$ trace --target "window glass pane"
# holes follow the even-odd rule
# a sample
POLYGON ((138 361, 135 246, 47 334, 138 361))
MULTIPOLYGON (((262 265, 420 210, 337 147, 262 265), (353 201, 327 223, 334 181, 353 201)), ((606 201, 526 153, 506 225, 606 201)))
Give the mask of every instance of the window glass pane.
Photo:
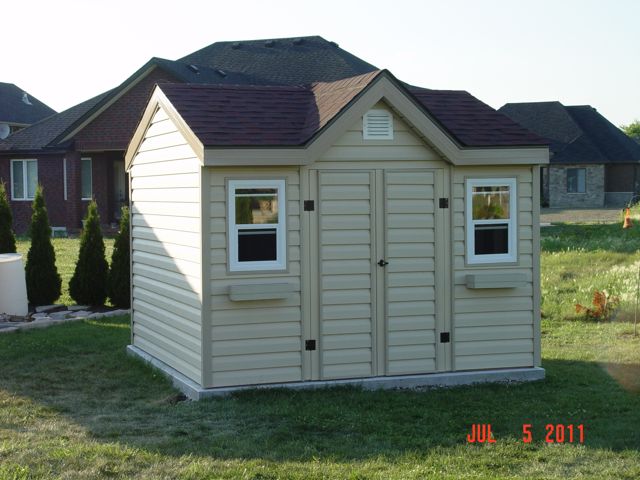
POLYGON ((567 172, 567 192, 570 193, 576 193, 577 191, 577 174, 576 169, 568 169, 567 172))
POLYGON ((586 190, 586 169, 577 169, 577 177, 578 177, 577 181, 578 193, 584 193, 586 190))
POLYGON ((34 198, 38 182, 37 173, 37 161, 27 161, 27 180, 28 198, 34 198))
POLYGON ((277 236, 276 229, 249 229, 238 231, 238 262, 269 261, 277 261, 277 236))
POLYGON ((92 170, 91 159, 81 159, 81 197, 84 199, 88 199, 92 197, 92 170))
POLYGON ((500 254, 508 254, 508 224, 492 224, 490 225, 475 225, 475 229, 474 233, 475 237, 475 255, 500 254))
POLYGON ((582 168, 571 168, 567 170, 567 193, 586 193, 586 169, 582 168))
POLYGON ((508 186, 474 186, 472 190, 472 202, 473 220, 498 219, 508 219, 510 215, 509 208, 510 194, 508 186))
POLYGON ((235 194, 236 225, 261 224, 278 224, 278 197, 276 188, 265 188, 263 189, 236 189, 235 194))
POLYGON ((24 186, 23 167, 23 162, 12 162, 13 176, 13 186, 12 184, 13 192, 13 197, 17 199, 21 199, 25 198, 24 186))

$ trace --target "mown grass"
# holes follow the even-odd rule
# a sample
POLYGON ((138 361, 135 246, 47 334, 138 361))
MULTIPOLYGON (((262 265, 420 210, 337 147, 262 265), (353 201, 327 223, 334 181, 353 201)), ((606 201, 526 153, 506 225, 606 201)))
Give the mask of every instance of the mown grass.
POLYGON ((542 383, 515 385, 492 385, 421 391, 364 391, 350 387, 314 391, 256 390, 202 402, 173 402, 175 392, 164 378, 123 353, 129 338, 128 317, 60 326, 41 331, 0 335, 0 478, 86 479, 96 478, 193 479, 218 478, 268 479, 285 478, 409 479, 426 478, 559 478, 640 479, 640 339, 632 335, 633 326, 623 318, 600 324, 577 317, 570 302, 592 283, 613 281, 608 268, 636 261, 635 251, 604 247, 620 226, 602 229, 578 249, 572 245, 573 226, 561 226, 543 230, 543 245, 550 240, 556 246, 543 253, 543 363, 548 375, 542 383), (545 444, 544 427, 548 424, 585 424, 586 444, 545 444), (492 423, 497 443, 481 446, 466 444, 465 437, 472 423, 492 423), (527 445, 521 441, 523 423, 533 423, 534 443, 527 445))
MULTIPOLYGON (((56 256, 56 264, 58 271, 62 278, 62 293, 58 303, 69 305, 75 303, 69 295, 69 289, 68 284, 73 274, 78 257, 79 251, 79 238, 53 238, 52 242, 56 256)), ((23 237, 17 239, 17 252, 23 254, 23 262, 26 262, 26 258, 30 245, 30 239, 23 237)), ((110 264, 113 248, 114 238, 104 238, 105 250, 107 260, 110 264)))

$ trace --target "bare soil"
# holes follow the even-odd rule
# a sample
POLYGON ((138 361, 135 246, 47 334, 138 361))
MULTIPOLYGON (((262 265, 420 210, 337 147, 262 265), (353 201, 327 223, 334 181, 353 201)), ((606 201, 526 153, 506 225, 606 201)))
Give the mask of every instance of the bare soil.
POLYGON ((621 208, 587 209, 572 209, 542 208, 540 223, 613 223, 621 221, 621 208))

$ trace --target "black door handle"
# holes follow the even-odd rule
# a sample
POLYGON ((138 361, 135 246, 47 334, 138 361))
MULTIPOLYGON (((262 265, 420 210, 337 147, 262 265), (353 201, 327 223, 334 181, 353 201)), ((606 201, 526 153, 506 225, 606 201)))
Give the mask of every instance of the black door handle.
POLYGON ((378 263, 379 266, 383 267, 387 265, 388 265, 389 262, 388 262, 383 259, 381 259, 378 263))

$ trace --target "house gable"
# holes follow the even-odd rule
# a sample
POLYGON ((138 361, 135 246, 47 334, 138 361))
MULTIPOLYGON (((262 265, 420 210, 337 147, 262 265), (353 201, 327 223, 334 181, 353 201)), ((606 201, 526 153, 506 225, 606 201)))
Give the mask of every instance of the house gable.
POLYGON ((75 142, 75 149, 83 151, 102 150, 121 150, 125 149, 133 133, 140 118, 140 113, 144 108, 155 85, 159 83, 177 81, 175 77, 157 66, 146 71, 104 105, 87 118, 74 129, 66 134, 62 141, 73 138, 75 142))

